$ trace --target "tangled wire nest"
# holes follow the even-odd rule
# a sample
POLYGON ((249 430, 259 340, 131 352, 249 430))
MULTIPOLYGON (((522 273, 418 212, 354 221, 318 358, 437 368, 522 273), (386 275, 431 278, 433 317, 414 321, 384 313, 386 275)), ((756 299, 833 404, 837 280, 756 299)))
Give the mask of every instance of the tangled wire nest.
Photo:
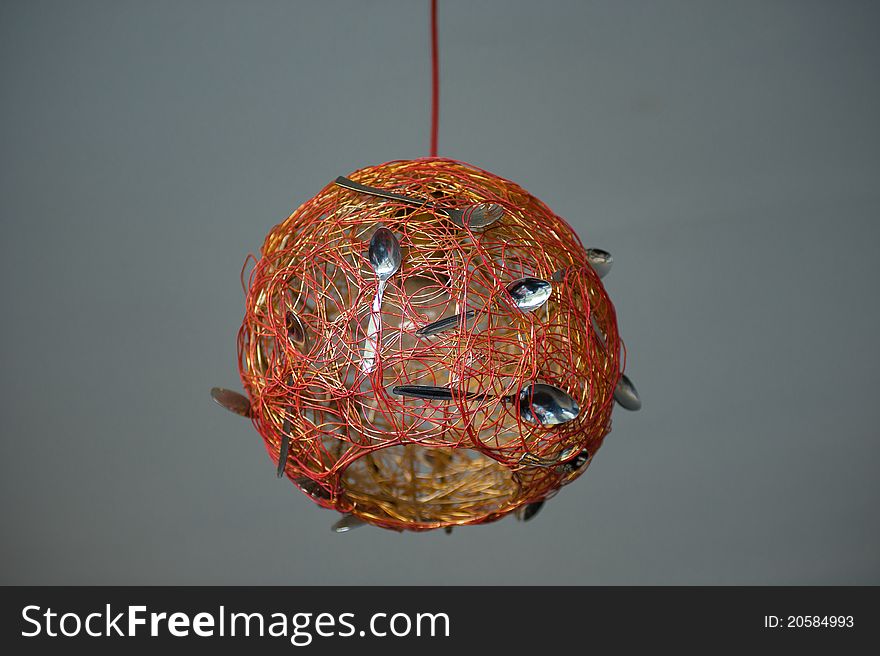
POLYGON ((363 521, 390 529, 424 530, 493 521, 516 509, 532 508, 583 473, 609 431, 614 394, 623 366, 614 308, 582 244, 568 224, 518 185, 472 166, 448 159, 431 158, 392 162, 355 171, 349 177, 356 182, 422 200, 421 205, 357 192, 332 183, 269 232, 247 283, 246 314, 238 339, 240 374, 250 399, 251 417, 278 469, 317 503, 348 515, 344 528, 363 521), (576 417, 558 424, 536 420, 529 391, 538 382, 562 391, 574 402, 576 417), (375 306, 380 281, 369 255, 371 239, 384 226, 399 242, 400 262, 375 306), (528 311, 518 308, 509 290, 511 283, 525 277, 546 281, 552 290, 546 303, 528 311), (484 202, 503 207, 501 218, 482 229, 449 218, 449 209, 466 209, 484 202), (447 397, 416 398, 398 392, 414 385, 446 389, 447 397), (375 342, 375 364, 371 367, 367 352, 371 339, 375 342), (446 329, 424 330, 446 318, 446 329))

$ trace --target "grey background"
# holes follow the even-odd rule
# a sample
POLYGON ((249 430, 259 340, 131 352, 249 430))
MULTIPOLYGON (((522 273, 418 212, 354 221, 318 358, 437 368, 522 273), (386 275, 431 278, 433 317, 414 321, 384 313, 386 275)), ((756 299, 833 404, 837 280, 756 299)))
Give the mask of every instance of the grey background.
POLYGON ((270 228, 334 177, 365 165, 428 154, 429 89, 428 2, 4 2, 0 5, 2 286, 2 583, 227 583, 880 584, 878 353, 878 211, 880 207, 880 47, 877 2, 440 2, 442 76, 441 153, 474 163, 520 183, 573 223, 585 243, 609 249, 617 262, 607 281, 629 350, 629 370, 646 403, 642 413, 616 412, 613 432, 586 476, 556 497, 535 520, 424 534, 401 534, 366 528, 341 536, 328 531, 334 517, 274 477, 272 464, 249 424, 213 406, 207 391, 215 384, 238 388, 234 337, 244 311, 239 268, 270 228))

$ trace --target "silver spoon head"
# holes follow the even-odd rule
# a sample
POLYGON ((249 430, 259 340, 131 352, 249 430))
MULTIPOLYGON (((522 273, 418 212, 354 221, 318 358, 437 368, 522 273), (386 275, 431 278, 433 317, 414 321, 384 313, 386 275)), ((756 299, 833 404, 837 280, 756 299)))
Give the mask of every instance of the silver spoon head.
POLYGON ((639 410, 642 406, 642 402, 636 389, 632 382, 625 374, 621 374, 619 381, 614 392, 614 399, 620 406, 628 410, 635 411, 639 410))
POLYGON ((309 495, 314 498, 329 500, 331 496, 322 486, 307 477, 298 477, 291 480, 299 487, 299 488, 309 495))
POLYGON ((579 413, 579 407, 576 401, 565 392, 551 385, 538 383, 530 385, 522 390, 518 401, 520 417, 530 423, 539 424, 547 426, 561 424, 575 419, 579 413))
POLYGON ((381 280, 388 280, 399 269, 402 258, 399 242, 393 233, 385 227, 379 227, 372 236, 369 247, 369 260, 374 271, 381 280))
POLYGON ((291 343, 300 351, 305 351, 307 347, 308 343, 306 328, 298 316, 293 311, 287 311, 285 324, 288 338, 291 343))
POLYGON ((504 214, 504 210, 503 206, 493 203, 479 203, 468 208, 462 211, 462 223, 472 229, 479 229, 487 227, 501 218, 504 214))
POLYGON ((582 449, 575 458, 565 463, 565 469, 567 473, 574 473, 584 467, 589 460, 591 455, 587 449, 582 449))
POLYGON ((248 398, 239 393, 223 388, 215 387, 211 389, 211 397, 220 406, 234 413, 244 417, 251 417, 251 406, 248 398))
POLYGON ((606 251, 599 249, 588 249, 586 252, 589 263, 598 275, 600 279, 605 277, 612 267, 613 261, 611 254, 606 251))
POLYGON ((507 290, 518 309, 524 312, 530 312, 540 307, 547 302, 552 294, 552 285, 547 281, 537 278, 525 277, 512 282, 507 286, 507 290))
POLYGON ((545 501, 541 500, 527 505, 523 511, 522 518, 523 521, 528 521, 537 515, 544 505, 545 501))
POLYGON ((337 533, 342 533, 347 532, 354 528, 356 528, 365 524, 363 520, 352 514, 346 514, 332 525, 331 529, 337 533))

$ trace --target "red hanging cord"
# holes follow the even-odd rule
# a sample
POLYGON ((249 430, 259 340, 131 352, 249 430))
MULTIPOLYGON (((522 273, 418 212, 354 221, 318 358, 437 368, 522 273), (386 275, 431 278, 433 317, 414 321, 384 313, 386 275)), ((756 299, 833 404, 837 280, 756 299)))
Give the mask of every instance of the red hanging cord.
POLYGON ((432 105, 431 134, 430 157, 437 157, 439 113, 439 65, 438 46, 437 23, 437 0, 431 0, 431 31, 432 53, 432 105))

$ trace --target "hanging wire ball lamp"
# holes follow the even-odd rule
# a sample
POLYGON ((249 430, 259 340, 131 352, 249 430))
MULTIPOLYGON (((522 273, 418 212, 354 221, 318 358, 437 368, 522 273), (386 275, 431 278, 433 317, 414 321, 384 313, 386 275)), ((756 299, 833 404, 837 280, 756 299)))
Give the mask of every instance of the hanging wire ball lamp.
POLYGON ((419 531, 491 522, 514 512, 522 521, 532 518, 549 498, 584 473, 610 430, 614 403, 633 411, 642 407, 637 391, 625 373, 625 354, 613 306, 601 281, 611 268, 612 257, 602 249, 585 249, 568 223, 517 184, 464 162, 437 157, 438 91, 436 0, 431 0, 433 81, 431 158, 388 162, 338 177, 269 232, 246 281, 246 313, 238 337, 239 372, 248 397, 224 388, 211 389, 215 402, 253 422, 281 478, 285 477, 317 504, 343 514, 332 527, 339 533, 366 523, 389 529, 419 531))
POLYGON ((494 521, 516 510, 526 520, 555 492, 584 473, 609 430, 614 399, 632 410, 641 405, 633 387, 622 373, 624 362, 613 306, 600 280, 612 263, 604 250, 585 250, 572 228, 539 200, 514 183, 467 164, 448 159, 427 158, 366 167, 330 184, 269 232, 247 283, 246 314, 238 339, 241 378, 249 400, 215 388, 215 399, 252 419, 280 473, 320 505, 345 514, 334 528, 341 532, 364 522, 391 529, 425 530, 494 521))

